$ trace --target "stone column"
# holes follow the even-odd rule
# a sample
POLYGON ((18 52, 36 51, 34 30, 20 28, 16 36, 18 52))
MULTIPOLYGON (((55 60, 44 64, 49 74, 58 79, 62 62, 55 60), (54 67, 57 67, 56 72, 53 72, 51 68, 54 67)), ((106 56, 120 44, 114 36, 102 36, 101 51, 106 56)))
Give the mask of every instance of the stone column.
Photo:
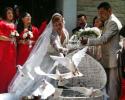
POLYGON ((57 0, 57 4, 55 5, 57 5, 57 9, 62 11, 65 19, 66 25, 66 27, 69 33, 71 34, 72 33, 72 29, 76 27, 76 21, 77 7, 77 0, 57 0))

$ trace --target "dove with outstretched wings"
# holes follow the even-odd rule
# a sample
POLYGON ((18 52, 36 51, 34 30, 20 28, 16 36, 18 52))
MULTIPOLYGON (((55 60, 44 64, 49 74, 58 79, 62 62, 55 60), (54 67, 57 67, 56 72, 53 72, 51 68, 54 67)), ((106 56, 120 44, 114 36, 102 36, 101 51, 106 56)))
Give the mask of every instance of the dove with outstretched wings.
POLYGON ((90 97, 94 91, 93 87, 89 88, 83 87, 70 87, 71 90, 76 91, 77 91, 84 94, 86 97, 90 97))
POLYGON ((66 73, 61 74, 57 68, 56 70, 56 74, 48 74, 42 71, 39 66, 38 66, 34 68, 35 71, 38 75, 45 76, 49 77, 55 80, 59 80, 60 82, 60 80, 69 79, 74 77, 83 76, 83 74, 81 73, 77 75, 74 76, 72 72, 66 73))
POLYGON ((53 56, 52 55, 50 56, 53 60, 57 61, 71 71, 74 75, 81 74, 78 70, 78 66, 82 58, 85 56, 88 46, 86 46, 86 47, 81 50, 80 50, 73 55, 72 58, 73 59, 71 59, 67 57, 53 56))
POLYGON ((42 85, 38 86, 40 87, 36 89, 32 94, 32 95, 37 96, 39 96, 40 94, 41 98, 42 99, 46 99, 50 96, 55 93, 55 87, 51 84, 45 80, 43 80, 42 85))

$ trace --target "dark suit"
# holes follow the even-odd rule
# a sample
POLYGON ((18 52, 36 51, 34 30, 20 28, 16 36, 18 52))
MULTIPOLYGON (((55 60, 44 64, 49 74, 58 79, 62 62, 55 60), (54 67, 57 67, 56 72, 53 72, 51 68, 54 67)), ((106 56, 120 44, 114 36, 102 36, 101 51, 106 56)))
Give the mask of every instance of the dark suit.
POLYGON ((88 27, 87 23, 85 26, 78 26, 72 30, 73 35, 74 34, 81 29, 86 29, 84 28, 88 27))

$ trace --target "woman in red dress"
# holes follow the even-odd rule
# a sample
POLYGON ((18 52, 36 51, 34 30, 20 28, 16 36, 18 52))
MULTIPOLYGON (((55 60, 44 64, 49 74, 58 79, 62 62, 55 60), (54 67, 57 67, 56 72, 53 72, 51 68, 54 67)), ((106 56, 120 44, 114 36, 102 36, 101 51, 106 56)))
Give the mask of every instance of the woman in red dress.
POLYGON ((35 26, 31 25, 31 15, 28 13, 26 12, 22 14, 18 24, 17 27, 17 31, 18 31, 20 35, 18 40, 17 51, 17 65, 23 65, 27 59, 27 58, 29 55, 29 54, 31 51, 35 43, 39 36, 38 30, 35 26))
POLYGON ((42 34, 45 29, 47 25, 47 20, 44 20, 41 24, 39 28, 39 34, 42 34))
POLYGON ((15 43, 16 41, 15 42, 16 38, 15 40, 16 36, 15 33, 17 33, 18 36, 18 33, 16 31, 14 23, 12 22, 13 20, 13 9, 9 7, 5 9, 3 16, 3 20, 0 21, 0 93, 4 93, 8 91, 7 90, 8 86, 16 72, 16 45, 15 43))

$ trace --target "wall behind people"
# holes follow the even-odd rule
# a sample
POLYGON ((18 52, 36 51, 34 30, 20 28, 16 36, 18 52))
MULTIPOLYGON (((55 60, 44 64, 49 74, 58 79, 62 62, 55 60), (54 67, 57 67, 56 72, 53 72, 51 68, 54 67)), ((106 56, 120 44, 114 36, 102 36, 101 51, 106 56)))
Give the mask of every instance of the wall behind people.
POLYGON ((0 0, 0 17, 4 8, 10 6, 10 7, 14 7, 16 5, 20 7, 21 7, 23 13, 24 12, 29 12, 31 14, 32 18, 32 20, 33 24, 37 26, 38 27, 40 26, 41 22, 43 22, 45 20, 50 20, 51 16, 55 11, 56 7, 56 0, 0 0))
POLYGON ((125 0, 77 0, 77 14, 79 14, 83 13, 87 15, 88 17, 88 23, 91 24, 92 22, 93 17, 97 15, 97 11, 96 8, 99 3, 104 1, 109 2, 112 6, 114 14, 119 18, 123 25, 124 23, 125 25, 125 10, 124 12, 125 6, 125 0))

